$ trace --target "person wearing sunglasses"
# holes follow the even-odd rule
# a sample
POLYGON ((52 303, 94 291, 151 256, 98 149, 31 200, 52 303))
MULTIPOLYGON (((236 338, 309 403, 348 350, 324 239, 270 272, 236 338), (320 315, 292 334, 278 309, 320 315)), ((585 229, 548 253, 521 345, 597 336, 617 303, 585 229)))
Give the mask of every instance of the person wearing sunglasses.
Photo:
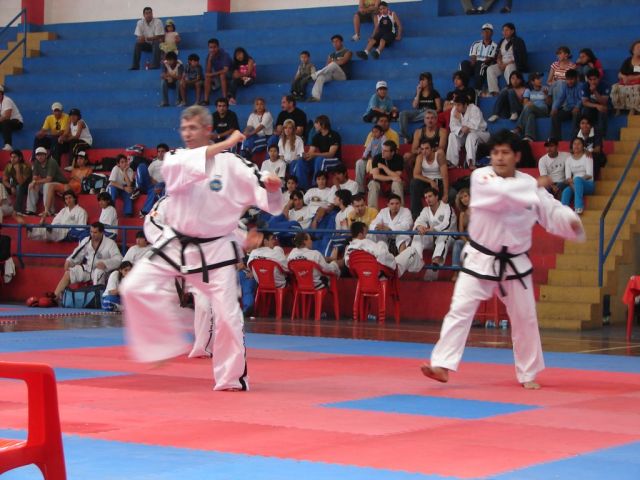
POLYGON ((66 142, 60 142, 58 141, 67 129, 69 125, 69 116, 63 111, 63 105, 59 102, 54 102, 51 106, 52 113, 46 117, 41 129, 36 134, 33 147, 34 157, 37 147, 44 147, 50 152, 50 156, 59 164, 61 155, 69 151, 69 144, 66 142))

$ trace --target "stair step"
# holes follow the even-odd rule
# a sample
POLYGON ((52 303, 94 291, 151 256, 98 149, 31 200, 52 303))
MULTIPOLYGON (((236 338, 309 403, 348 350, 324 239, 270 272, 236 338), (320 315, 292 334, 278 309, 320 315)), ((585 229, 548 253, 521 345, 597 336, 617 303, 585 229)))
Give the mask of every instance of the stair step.
POLYGON ((596 303, 600 302, 601 296, 601 292, 599 287, 575 286, 571 286, 563 285, 559 286, 555 285, 542 285, 540 291, 540 301, 557 302, 573 302, 596 303))
POLYGON ((593 304, 573 302, 539 302, 537 305, 537 310, 539 321, 540 319, 569 320, 577 320, 583 322, 588 322, 591 320, 593 312, 598 309, 593 304))
POLYGON ((635 128, 640 128, 640 115, 629 115, 628 118, 628 127, 635 128))
POLYGON ((548 274, 548 286, 570 286, 593 287, 597 287, 598 283, 597 272, 593 271, 563 270, 556 269, 554 270, 550 270, 548 274))
MULTIPOLYGON (((616 181, 620 179, 624 171, 624 167, 612 166, 608 166, 601 170, 601 180, 614 180, 616 181)), ((626 178, 629 180, 633 180, 637 181, 640 180, 640 167, 630 168, 626 178)))
POLYGON ((614 153, 627 153, 629 154, 633 152, 637 145, 637 141, 620 140, 614 143, 614 153))
POLYGON ((591 320, 572 319, 560 318, 548 318, 539 316, 538 323, 540 328, 549 329, 554 329, 566 331, 575 331, 577 332, 585 329, 586 325, 591 324, 591 320))
POLYGON ((621 129, 620 136, 621 140, 626 141, 633 141, 637 142, 640 138, 640 126, 638 127, 629 128, 629 127, 621 129))

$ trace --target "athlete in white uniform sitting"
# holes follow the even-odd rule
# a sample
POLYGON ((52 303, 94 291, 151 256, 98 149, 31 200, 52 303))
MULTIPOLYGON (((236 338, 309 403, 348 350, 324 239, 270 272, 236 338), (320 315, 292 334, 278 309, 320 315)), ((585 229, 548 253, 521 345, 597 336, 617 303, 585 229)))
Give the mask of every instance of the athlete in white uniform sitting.
POLYGON ((326 285, 322 274, 340 276, 340 268, 336 261, 328 263, 322 254, 317 250, 313 250, 313 241, 310 235, 305 232, 298 232, 294 238, 294 242, 295 248, 291 250, 287 259, 288 262, 299 260, 308 260, 316 263, 319 267, 320 271, 316 269, 313 270, 314 285, 316 289, 324 288, 326 285))

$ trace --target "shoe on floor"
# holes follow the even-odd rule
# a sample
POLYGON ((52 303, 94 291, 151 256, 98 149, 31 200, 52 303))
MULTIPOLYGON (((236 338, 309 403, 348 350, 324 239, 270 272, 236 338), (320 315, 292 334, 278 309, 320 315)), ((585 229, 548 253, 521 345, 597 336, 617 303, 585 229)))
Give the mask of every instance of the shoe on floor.
POLYGON ((3 150, 6 151, 12 151, 13 149, 12 145, 11 145, 7 143, 7 144, 4 145, 3 150))
POLYGON ((493 115, 488 118, 488 122, 493 123, 497 121, 499 117, 498 115, 493 115))
POLYGON ((517 120, 519 116, 517 113, 512 113, 509 119, 512 121, 517 121, 517 120))
POLYGON ((361 59, 364 60, 368 60, 368 56, 367 52, 363 51, 358 51, 357 53, 356 51, 356 56, 361 59))
POLYGON ((575 213, 579 215, 581 215, 583 213, 584 209, 582 208, 575 208, 575 213))
POLYGON ((380 52, 376 49, 374 49, 371 53, 372 57, 377 60, 380 56, 380 52))
POLYGON ((352 41, 359 41, 360 37, 358 34, 355 34, 351 37, 352 41))
POLYGON ((167 107, 170 105, 166 102, 161 102, 159 105, 159 107, 167 107))

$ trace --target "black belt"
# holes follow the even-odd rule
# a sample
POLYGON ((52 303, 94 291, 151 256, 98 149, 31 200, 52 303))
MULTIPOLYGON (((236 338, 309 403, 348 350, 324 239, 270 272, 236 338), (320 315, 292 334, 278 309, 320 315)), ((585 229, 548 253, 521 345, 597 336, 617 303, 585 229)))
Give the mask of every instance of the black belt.
MULTIPOLYGON (((506 296, 506 293, 501 283, 505 274, 507 266, 511 267, 515 274, 505 278, 508 280, 517 279, 526 290, 527 287, 523 279, 523 278, 531 273, 532 269, 522 273, 518 272, 512 259, 524 254, 529 254, 526 252, 518 253, 514 254, 507 251, 508 247, 504 246, 502 248, 499 252, 495 252, 479 244, 473 240, 469 239, 470 246, 486 255, 495 257, 494 264, 494 272, 497 278, 493 278, 492 280, 497 281, 502 296, 506 296), (496 269, 496 261, 498 265, 496 269)), ((477 277, 479 275, 474 272, 464 269, 462 270, 477 277)))

